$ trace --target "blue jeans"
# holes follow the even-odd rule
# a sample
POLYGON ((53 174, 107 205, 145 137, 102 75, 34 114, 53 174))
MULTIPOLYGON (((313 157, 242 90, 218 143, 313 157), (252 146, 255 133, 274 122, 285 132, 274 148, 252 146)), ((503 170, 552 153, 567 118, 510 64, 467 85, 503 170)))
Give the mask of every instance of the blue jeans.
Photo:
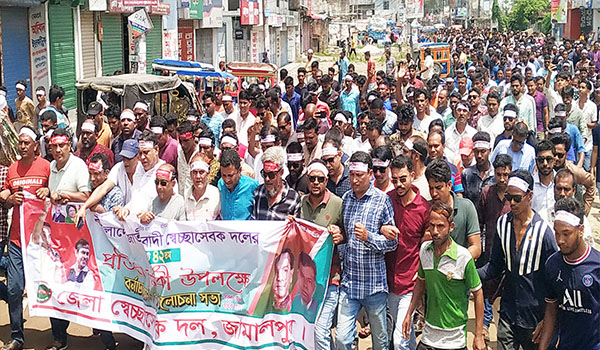
MULTIPOLYGON (((9 312, 11 329, 11 335, 12 339, 20 343, 24 343, 23 316, 23 295, 25 284, 25 280, 22 253, 22 249, 13 243, 10 243, 8 249, 9 261, 7 269, 7 300, 9 308, 9 312)), ((30 291, 31 297, 38 291, 30 291)))
POLYGON ((489 300, 486 297, 484 300, 484 316, 483 323, 484 327, 489 328, 490 325, 493 320, 493 309, 492 305, 489 300))
POLYGON ((402 295, 397 295, 391 292, 388 297, 388 305, 395 325, 393 332, 393 350, 415 350, 417 346, 415 334, 411 323, 409 339, 404 339, 402 329, 402 325, 408 311, 413 293, 412 292, 402 295))
POLYGON ((339 292, 339 287, 335 285, 328 285, 321 311, 315 322, 315 333, 314 338, 316 350, 334 350, 334 345, 331 338, 331 329, 337 306, 338 306, 339 292))
POLYGON ((336 348, 339 350, 351 350, 357 332, 356 327, 356 317, 363 306, 370 321, 373 350, 387 350, 388 346, 387 321, 387 293, 383 292, 379 292, 362 299, 350 299, 343 289, 340 292, 338 312, 338 322, 336 330, 336 348))

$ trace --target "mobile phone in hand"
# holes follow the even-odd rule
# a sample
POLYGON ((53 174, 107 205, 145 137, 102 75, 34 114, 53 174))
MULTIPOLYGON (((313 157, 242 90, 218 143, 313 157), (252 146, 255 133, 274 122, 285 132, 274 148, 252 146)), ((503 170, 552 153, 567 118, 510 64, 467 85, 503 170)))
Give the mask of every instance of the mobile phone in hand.
POLYGON ((81 230, 82 226, 83 228, 84 222, 84 221, 82 217, 80 217, 77 223, 77 229, 80 230, 81 230))

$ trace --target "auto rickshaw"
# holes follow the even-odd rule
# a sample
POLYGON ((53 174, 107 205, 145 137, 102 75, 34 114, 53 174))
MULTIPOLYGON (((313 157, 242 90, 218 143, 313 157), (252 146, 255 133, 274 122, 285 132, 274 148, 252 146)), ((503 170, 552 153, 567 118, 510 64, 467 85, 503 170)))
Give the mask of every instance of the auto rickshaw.
POLYGON ((86 109, 91 101, 100 101, 106 106, 116 105, 121 109, 132 108, 137 101, 145 101, 150 108, 149 115, 164 115, 169 112, 174 113, 184 119, 187 115, 188 110, 192 108, 197 109, 199 104, 196 98, 192 83, 182 82, 177 75, 169 76, 162 76, 147 74, 124 74, 119 75, 89 78, 80 80, 75 84, 77 91, 77 105, 78 131, 83 121, 88 118, 86 109))
POLYGON ((228 72, 235 76, 236 78, 234 82, 228 86, 226 86, 226 92, 237 98, 238 94, 241 89, 246 89, 249 85, 254 83, 263 84, 266 89, 276 86, 277 82, 277 66, 272 64, 264 63, 232 62, 226 65, 228 72))
POLYGON ((425 43, 420 45, 420 55, 421 69, 423 69, 425 58, 425 49, 430 48, 434 62, 434 73, 439 75, 440 79, 448 76, 450 72, 450 45, 447 43, 425 43))

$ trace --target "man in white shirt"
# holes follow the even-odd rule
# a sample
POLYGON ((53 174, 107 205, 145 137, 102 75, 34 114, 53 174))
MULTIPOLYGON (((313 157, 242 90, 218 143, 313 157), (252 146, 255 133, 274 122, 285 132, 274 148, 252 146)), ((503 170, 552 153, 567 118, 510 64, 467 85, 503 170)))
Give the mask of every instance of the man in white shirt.
POLYGON ((220 201, 220 193, 218 188, 208 183, 208 175, 210 171, 209 160, 202 154, 197 153, 192 159, 191 165, 190 176, 192 180, 192 187, 187 190, 184 195, 185 205, 186 219, 191 221, 204 220, 202 221, 215 220, 220 217, 221 208, 220 201))
POLYGON ((470 108, 468 102, 462 100, 458 102, 456 109, 456 114, 457 118, 456 122, 448 127, 445 132, 446 145, 444 155, 448 161, 455 163, 455 161, 460 160, 457 152, 458 152, 460 141, 464 136, 472 137, 477 132, 475 129, 468 125, 468 120, 470 112, 470 108))
POLYGON ((487 99, 487 108, 488 114, 479 119, 477 125, 477 131, 485 131, 490 135, 491 139, 490 143, 493 145, 496 137, 501 134, 504 129, 503 114, 499 113, 500 96, 497 91, 493 91, 488 94, 487 99))
POLYGON ((248 138, 248 129, 254 124, 255 120, 255 116, 250 112, 250 108, 251 104, 249 92, 246 90, 241 90, 238 96, 238 108, 234 114, 227 118, 235 120, 236 126, 236 133, 239 139, 239 142, 247 147, 249 145, 248 138))

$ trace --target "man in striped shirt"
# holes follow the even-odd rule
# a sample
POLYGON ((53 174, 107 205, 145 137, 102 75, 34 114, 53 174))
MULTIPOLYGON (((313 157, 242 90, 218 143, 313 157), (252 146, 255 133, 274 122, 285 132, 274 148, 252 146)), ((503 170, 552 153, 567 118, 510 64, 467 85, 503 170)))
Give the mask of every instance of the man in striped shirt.
POLYGON ((533 179, 530 173, 524 170, 518 170, 511 173, 505 196, 511 207, 511 211, 499 218, 490 262, 478 270, 481 280, 486 281, 499 276, 504 272, 506 276, 502 295, 498 328, 498 349, 506 350, 521 347, 525 350, 538 349, 534 342, 541 334, 541 322, 544 315, 546 288, 544 280, 546 259, 558 250, 551 228, 530 206, 533 195, 533 179))

